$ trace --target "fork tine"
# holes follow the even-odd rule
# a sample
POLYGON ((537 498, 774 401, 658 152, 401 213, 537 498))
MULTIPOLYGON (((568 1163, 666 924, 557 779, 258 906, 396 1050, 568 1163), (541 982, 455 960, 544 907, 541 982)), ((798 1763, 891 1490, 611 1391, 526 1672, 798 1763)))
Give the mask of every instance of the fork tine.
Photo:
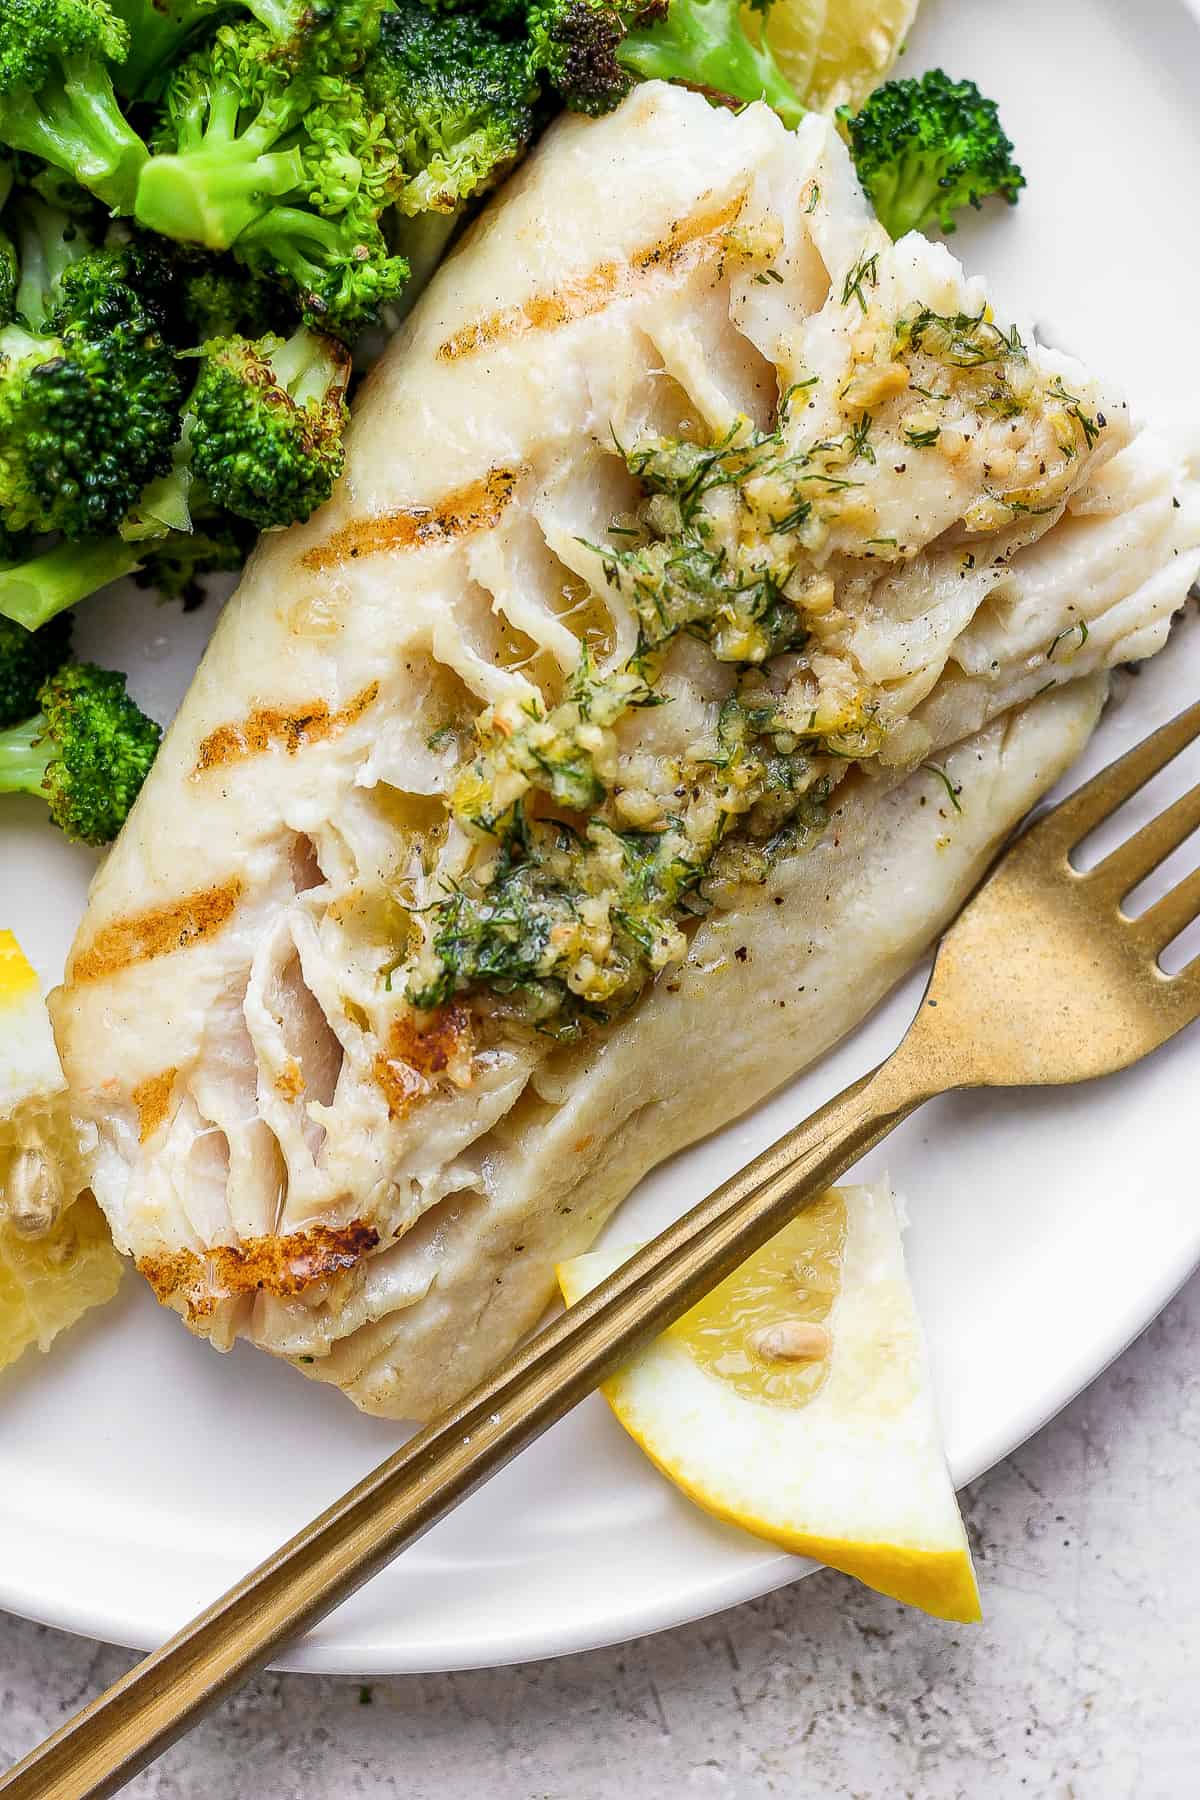
POLYGON ((1191 872, 1164 896, 1131 922, 1132 928, 1149 951, 1157 956, 1188 926, 1200 915, 1200 868, 1191 872))
POLYGON ((1200 734, 1200 702, 1195 703, 1081 787, 1033 827, 1043 842, 1049 839, 1057 843, 1065 853, 1149 781, 1200 734))
POLYGON ((1200 783, 1135 833, 1087 873, 1087 880, 1103 885, 1117 900, 1125 895, 1156 868, 1200 826, 1200 783))

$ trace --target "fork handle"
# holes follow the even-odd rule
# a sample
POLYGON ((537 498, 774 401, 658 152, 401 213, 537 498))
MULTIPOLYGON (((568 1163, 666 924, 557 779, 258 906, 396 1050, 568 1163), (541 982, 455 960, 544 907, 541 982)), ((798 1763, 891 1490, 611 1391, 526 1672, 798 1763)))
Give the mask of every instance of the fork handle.
POLYGON ((623 1362, 705 1295, 931 1094, 903 1045, 887 1063, 849 1087, 635 1254, 603 1283, 509 1356, 494 1374, 407 1443, 279 1550, 0 1778, 4 1800, 85 1800, 114 1794, 239 1683, 355 1591, 588 1394, 623 1362))

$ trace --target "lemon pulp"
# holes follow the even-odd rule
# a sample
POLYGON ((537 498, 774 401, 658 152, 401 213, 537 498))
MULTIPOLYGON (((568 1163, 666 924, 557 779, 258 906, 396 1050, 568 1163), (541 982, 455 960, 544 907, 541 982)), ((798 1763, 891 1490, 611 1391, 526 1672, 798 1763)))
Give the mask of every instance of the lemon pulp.
POLYGON ((813 1203, 751 1259, 669 1329, 667 1336, 682 1344, 700 1367, 750 1400, 794 1407, 803 1405, 816 1396, 829 1376, 830 1357, 791 1361, 767 1358, 755 1347, 754 1338, 765 1329, 793 1320, 822 1325, 828 1320, 841 1285, 847 1228, 845 1200, 840 1190, 831 1190, 813 1203))
POLYGON ((844 103, 857 108, 889 73, 917 10, 918 0, 778 0, 767 16, 764 33, 779 63, 808 108, 827 112, 844 103))
POLYGON ((0 1227, 0 1367, 6 1366, 32 1344, 46 1351, 57 1334, 75 1323, 87 1310, 112 1298, 123 1274, 121 1260, 111 1242, 105 1219, 90 1193, 85 1193, 68 1209, 48 1234, 26 1239, 10 1226, 0 1227))

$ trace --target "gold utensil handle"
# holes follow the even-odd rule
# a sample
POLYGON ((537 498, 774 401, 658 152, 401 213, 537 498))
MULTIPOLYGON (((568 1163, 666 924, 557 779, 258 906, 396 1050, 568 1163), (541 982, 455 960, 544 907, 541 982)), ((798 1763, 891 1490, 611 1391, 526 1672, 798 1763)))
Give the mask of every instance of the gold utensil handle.
POLYGON ((8 1800, 93 1800, 113 1794, 251 1673, 356 1590, 575 1405, 631 1355, 699 1300, 936 1090, 908 1075, 910 1038, 888 1062, 844 1091, 647 1245, 580 1302, 512 1354, 495 1373, 438 1420, 423 1429, 326 1512, 0 1778, 0 1794, 8 1800))

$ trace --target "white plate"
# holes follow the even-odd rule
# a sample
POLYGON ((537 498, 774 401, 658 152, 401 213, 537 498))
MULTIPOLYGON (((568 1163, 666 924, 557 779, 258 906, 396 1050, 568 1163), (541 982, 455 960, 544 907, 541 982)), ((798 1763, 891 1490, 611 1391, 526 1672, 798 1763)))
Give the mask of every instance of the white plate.
MULTIPOLYGON (((0 1605, 57 1625, 139 1647, 158 1642, 394 1447, 396 1428, 358 1416, 341 1398, 244 1347, 220 1359, 129 1279, 116 1305, 75 1331, 45 1360, 27 1356, 0 1388, 0 1605)), ((1193 1120, 1200 1079, 1200 1036, 1192 1035, 1128 1074, 1084 1090, 949 1099, 924 1111, 870 1161, 890 1168, 911 1209, 910 1261, 934 1353, 951 1464, 960 1483, 976 1475, 1044 1422, 1144 1326, 1200 1259, 1193 1120)), ((1176 0, 930 3, 904 67, 942 63, 995 93, 1030 180, 1018 210, 970 220, 955 247, 1054 340, 1117 374, 1141 406, 1175 413, 1197 402, 1195 196, 1200 190, 1200 130, 1194 121, 1200 42, 1195 21, 1176 0)), ((479 1666, 578 1650, 678 1623, 791 1581, 808 1566, 708 1520, 661 1481, 594 1398, 310 1636, 288 1666, 366 1674, 479 1666)), ((745 1121, 656 1172, 613 1227, 625 1239, 649 1234, 890 1049, 913 1011, 916 976, 848 1044, 745 1121)), ((58 977, 92 860, 42 828, 33 801, 3 831, 0 908, 50 980, 58 977)), ((212 619, 154 612, 142 596, 92 607, 84 647, 130 669, 136 691, 165 717, 179 696, 212 619)), ((1160 661, 1129 683, 1098 735, 1087 766, 1099 765, 1193 697, 1200 668, 1200 622, 1188 622, 1160 661)))

